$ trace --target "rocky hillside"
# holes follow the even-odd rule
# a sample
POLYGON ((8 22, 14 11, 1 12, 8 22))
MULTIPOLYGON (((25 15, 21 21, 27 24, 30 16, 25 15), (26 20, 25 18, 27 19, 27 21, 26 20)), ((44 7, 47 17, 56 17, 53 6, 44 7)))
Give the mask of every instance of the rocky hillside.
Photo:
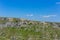
POLYGON ((4 17, 0 17, 0 40, 60 40, 60 23, 54 22, 48 22, 34 21, 28 20, 16 18, 10 18, 4 17))
POLYGON ((46 22, 34 21, 22 19, 16 18, 10 18, 4 17, 0 17, 0 27, 17 27, 29 25, 31 24, 32 25, 36 25, 34 24, 38 25, 38 24, 42 25, 40 24, 45 25, 50 25, 54 27, 60 27, 60 23, 52 22, 46 22))

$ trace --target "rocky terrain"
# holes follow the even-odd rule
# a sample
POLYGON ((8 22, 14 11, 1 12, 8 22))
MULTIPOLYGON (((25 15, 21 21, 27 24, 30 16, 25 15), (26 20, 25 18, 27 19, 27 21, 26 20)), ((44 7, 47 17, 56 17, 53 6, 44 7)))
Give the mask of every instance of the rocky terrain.
POLYGON ((10 18, 4 17, 0 17, 0 40, 60 40, 60 23, 54 22, 48 22, 34 21, 28 20, 16 18, 10 18))

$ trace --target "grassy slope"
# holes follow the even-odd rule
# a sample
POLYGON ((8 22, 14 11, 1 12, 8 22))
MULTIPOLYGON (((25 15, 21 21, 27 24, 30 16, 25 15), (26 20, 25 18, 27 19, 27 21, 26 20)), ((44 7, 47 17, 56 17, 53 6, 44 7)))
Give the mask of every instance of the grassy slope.
POLYGON ((1 29, 0 30, 0 40, 56 40, 54 39, 60 40, 60 29, 56 28, 51 27, 53 26, 49 26, 43 25, 45 26, 41 25, 36 24, 38 25, 34 25, 30 26, 32 25, 28 25, 25 27, 18 27, 20 28, 14 27, 8 27, 1 29))

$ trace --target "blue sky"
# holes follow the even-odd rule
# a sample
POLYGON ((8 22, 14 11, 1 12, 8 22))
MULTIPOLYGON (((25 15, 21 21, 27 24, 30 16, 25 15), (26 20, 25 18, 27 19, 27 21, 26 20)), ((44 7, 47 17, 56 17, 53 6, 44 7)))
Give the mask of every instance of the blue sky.
POLYGON ((45 21, 59 22, 60 22, 60 1, 58 0, 0 0, 0 16, 5 17, 12 17, 23 18, 32 20, 45 21))

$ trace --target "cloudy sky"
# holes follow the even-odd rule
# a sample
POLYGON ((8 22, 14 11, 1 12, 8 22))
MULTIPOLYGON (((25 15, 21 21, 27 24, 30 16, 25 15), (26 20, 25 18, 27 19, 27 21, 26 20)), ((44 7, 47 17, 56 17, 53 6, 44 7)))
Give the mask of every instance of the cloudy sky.
POLYGON ((60 22, 60 0, 0 0, 0 16, 5 17, 12 17, 23 18, 32 20, 45 21, 59 22, 60 22))

